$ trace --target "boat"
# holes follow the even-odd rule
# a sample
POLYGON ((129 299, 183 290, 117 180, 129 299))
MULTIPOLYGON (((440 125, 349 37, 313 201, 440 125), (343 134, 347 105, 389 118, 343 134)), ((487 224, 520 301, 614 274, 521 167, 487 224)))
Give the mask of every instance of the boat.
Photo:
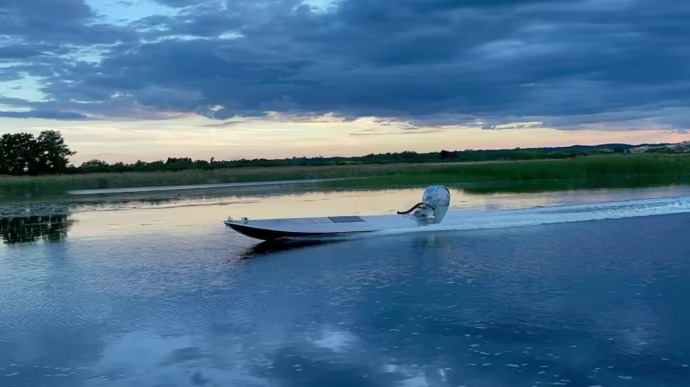
POLYGON ((441 223, 450 206, 450 192, 444 185, 432 185, 425 188, 422 195, 422 201, 416 204, 406 211, 398 211, 394 214, 368 215, 356 215, 288 218, 262 219, 250 219, 243 217, 237 220, 229 217, 224 221, 225 225, 236 232, 248 237, 261 240, 304 239, 343 236, 389 230, 423 227, 441 223))

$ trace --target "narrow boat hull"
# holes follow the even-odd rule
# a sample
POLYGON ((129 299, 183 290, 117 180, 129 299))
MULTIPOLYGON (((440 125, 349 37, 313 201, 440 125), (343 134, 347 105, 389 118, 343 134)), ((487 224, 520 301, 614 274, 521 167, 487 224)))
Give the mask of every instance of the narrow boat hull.
MULTIPOLYGON (((357 233, 359 232, 338 231, 328 232, 317 232, 291 231, 259 227, 238 223, 225 221, 225 223, 228 227, 241 234, 251 238, 267 241, 269 240, 286 239, 296 239, 315 238, 357 233)), ((359 231, 363 233, 368 231, 359 231)))
POLYGON ((229 218, 224 222, 226 226, 243 235, 260 240, 271 240, 289 238, 318 238, 392 230, 408 229, 427 226, 440 223, 447 212, 450 202, 450 192, 443 186, 429 186, 424 192, 422 201, 406 211, 386 215, 306 217, 250 220, 246 218, 236 220, 229 218))
POLYGON ((235 220, 229 219, 224 222, 226 226, 241 234, 255 239, 268 240, 291 238, 316 238, 373 232, 393 229, 417 227, 424 225, 410 215, 374 215, 372 216, 353 216, 302 218, 267 219, 257 220, 235 220))

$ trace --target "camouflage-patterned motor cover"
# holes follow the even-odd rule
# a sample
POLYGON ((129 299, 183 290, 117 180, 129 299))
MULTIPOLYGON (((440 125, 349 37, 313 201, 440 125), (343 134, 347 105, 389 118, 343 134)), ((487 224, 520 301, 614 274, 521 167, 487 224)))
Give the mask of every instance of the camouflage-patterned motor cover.
POLYGON ((423 194, 422 203, 433 208, 433 219, 432 223, 437 224, 441 222, 449 208, 450 202, 450 192, 445 186, 439 185, 433 185, 426 188, 423 194))
POLYGON ((444 207, 448 207, 450 203, 450 194, 448 190, 445 186, 439 185, 433 185, 426 188, 423 194, 422 203, 430 205, 435 208, 444 207))

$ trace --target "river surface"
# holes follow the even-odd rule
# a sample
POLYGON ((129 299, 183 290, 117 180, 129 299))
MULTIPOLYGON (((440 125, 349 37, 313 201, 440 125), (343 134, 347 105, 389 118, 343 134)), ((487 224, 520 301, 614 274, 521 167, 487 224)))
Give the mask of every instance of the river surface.
POLYGON ((264 244, 235 233, 221 223, 227 216, 255 218, 387 213, 408 208, 420 200, 421 190, 399 190, 202 195, 165 201, 113 201, 106 203, 59 203, 4 206, 0 225, 4 242, 0 247, 0 386, 168 386, 479 386, 690 386, 690 242, 690 187, 483 195, 471 195, 452 189, 452 206, 440 231, 377 234, 346 241, 282 246, 264 244))

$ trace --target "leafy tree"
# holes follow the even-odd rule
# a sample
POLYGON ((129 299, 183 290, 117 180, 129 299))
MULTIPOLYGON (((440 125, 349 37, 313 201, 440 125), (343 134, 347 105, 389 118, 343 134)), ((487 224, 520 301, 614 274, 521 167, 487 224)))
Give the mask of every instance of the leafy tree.
POLYGON ((82 163, 79 167, 79 169, 85 172, 107 172, 110 167, 108 163, 102 160, 96 159, 92 159, 82 163))
POLYGON ((37 153, 37 142, 33 135, 29 133, 16 133, 14 134, 5 134, 0 137, 0 173, 12 175, 20 175, 33 173, 36 168, 38 154, 37 153))
POLYGON ((70 150, 59 131, 47 130, 41 132, 36 139, 33 134, 24 132, 12 134, 5 134, 0 137, 0 174, 11 175, 32 175, 62 172, 67 171, 68 163, 68 157, 77 153, 70 150))
POLYGON ((69 161, 68 157, 76 154, 76 152, 71 150, 65 143, 64 139, 59 131, 49 130, 41 132, 38 137, 39 153, 39 173, 49 173, 62 172, 66 171, 69 161))

